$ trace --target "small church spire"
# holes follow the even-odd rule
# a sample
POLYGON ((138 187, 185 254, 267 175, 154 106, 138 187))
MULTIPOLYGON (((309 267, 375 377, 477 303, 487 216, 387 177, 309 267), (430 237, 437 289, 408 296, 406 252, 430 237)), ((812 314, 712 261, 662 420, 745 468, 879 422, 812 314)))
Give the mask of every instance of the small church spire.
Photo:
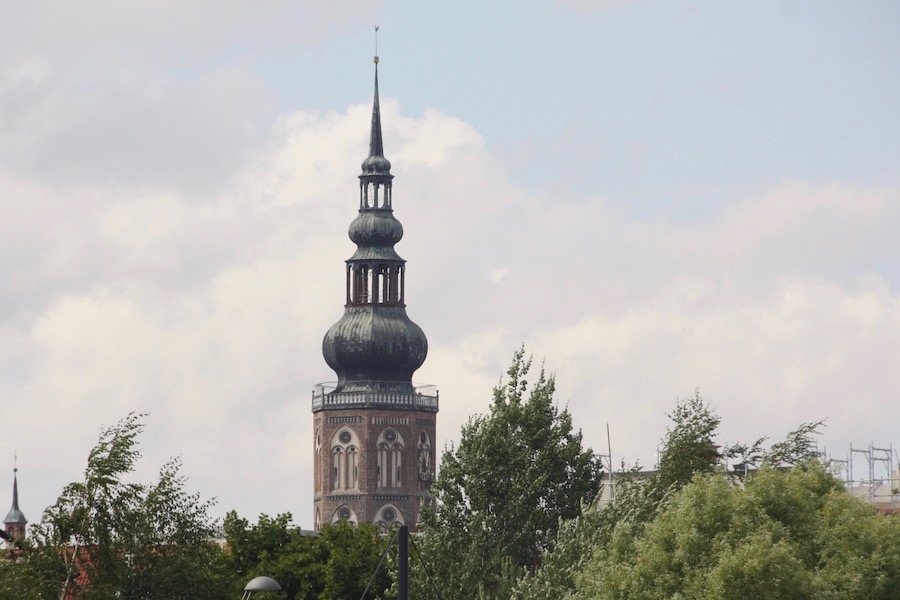
POLYGON ((17 456, 14 460, 14 477, 12 507, 4 520, 6 533, 13 539, 24 539, 27 520, 18 505, 17 468, 17 456))
POLYGON ((373 157, 384 157, 380 111, 379 93, 378 86, 378 56, 374 56, 375 70, 375 75, 374 94, 372 118, 371 126, 369 156, 373 157))

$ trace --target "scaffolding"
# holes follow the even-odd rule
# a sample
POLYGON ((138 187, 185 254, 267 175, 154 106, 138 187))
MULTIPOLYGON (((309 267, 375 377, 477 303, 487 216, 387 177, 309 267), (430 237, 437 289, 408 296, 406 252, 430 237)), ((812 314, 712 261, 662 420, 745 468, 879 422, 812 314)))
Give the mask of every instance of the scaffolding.
POLYGON ((849 493, 874 505, 879 509, 894 510, 900 509, 900 472, 898 472, 898 455, 892 444, 885 447, 878 447, 871 443, 867 447, 862 448, 850 446, 849 453, 843 458, 828 457, 826 461, 834 476, 842 481, 849 493))
MULTIPOLYGON (((865 448, 855 447, 851 444, 847 455, 842 458, 834 456, 825 449, 814 452, 818 459, 828 470, 834 478, 840 481, 851 495, 871 504, 883 512, 900 512, 900 457, 892 443, 885 447, 879 447, 871 443, 865 448)), ((598 505, 604 506, 615 502, 618 473, 613 466, 611 447, 608 440, 608 454, 595 454, 596 458, 602 461, 605 470, 602 475, 601 488, 597 501, 598 505)), ((725 466, 729 473, 739 476, 748 474, 756 470, 758 464, 744 462, 733 464, 729 463, 725 466)), ((634 474, 645 479, 656 471, 643 471, 634 474)), ((657 470, 661 452, 657 446, 657 470)))

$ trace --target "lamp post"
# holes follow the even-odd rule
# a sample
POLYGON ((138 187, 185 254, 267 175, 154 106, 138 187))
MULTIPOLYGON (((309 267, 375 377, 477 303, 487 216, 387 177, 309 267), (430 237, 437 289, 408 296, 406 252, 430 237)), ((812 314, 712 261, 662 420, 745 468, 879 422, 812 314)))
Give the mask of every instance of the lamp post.
POLYGON ((398 533, 398 586, 399 590, 398 600, 408 600, 409 596, 409 579, 408 581, 409 570, 408 551, 409 537, 408 526, 402 525, 398 533))
POLYGON ((265 576, 258 576, 250 581, 244 588, 244 592, 242 596, 242 600, 249 600, 249 599, 253 592, 268 591, 279 591, 283 588, 273 578, 265 576))

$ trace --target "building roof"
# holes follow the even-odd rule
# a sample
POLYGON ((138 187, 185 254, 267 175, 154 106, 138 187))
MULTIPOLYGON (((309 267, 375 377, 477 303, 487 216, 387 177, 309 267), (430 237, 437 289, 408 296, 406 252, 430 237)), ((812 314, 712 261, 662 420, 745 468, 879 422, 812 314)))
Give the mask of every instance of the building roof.
POLYGON ((4 524, 27 524, 27 519, 19 508, 18 503, 17 474, 17 468, 14 468, 14 475, 13 498, 12 506, 5 519, 4 520, 4 524))

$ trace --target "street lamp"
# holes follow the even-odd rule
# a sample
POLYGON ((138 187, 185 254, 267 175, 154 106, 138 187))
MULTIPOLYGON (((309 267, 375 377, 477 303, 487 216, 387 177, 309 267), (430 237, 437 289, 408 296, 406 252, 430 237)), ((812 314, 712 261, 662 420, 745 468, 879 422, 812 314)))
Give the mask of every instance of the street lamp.
POLYGON ((253 592, 268 591, 279 591, 283 588, 273 578, 265 576, 258 576, 250 581, 245 587, 242 600, 249 600, 249 599, 253 592))

